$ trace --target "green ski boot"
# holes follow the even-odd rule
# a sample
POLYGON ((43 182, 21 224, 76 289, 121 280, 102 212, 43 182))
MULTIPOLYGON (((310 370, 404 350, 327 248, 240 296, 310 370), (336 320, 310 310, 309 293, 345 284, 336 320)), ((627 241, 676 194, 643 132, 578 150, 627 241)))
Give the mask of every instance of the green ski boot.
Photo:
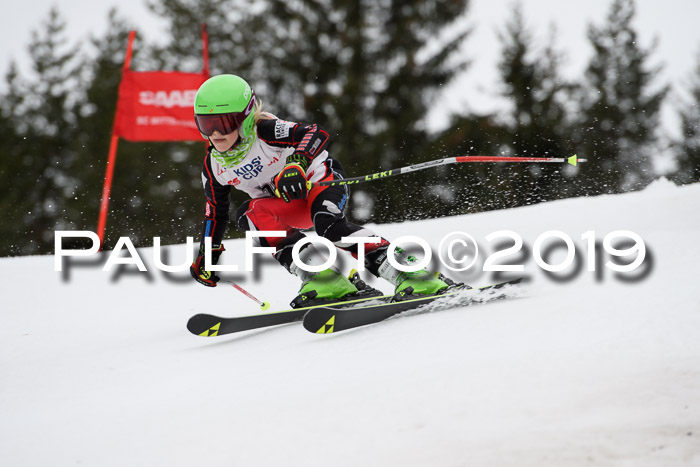
POLYGON ((295 308, 328 304, 339 301, 348 296, 353 295, 358 293, 358 288, 346 277, 331 268, 315 273, 310 273, 305 277, 298 296, 291 302, 291 306, 295 308))
MULTIPOLYGON (((383 295, 381 291, 377 290, 366 284, 355 270, 351 272, 349 277, 345 277, 334 267, 328 268, 318 272, 309 272, 293 262, 289 268, 290 272, 301 279, 302 285, 297 296, 291 303, 291 307, 295 308, 327 305, 344 301, 379 296, 383 295)), ((303 264, 318 266, 325 263, 325 258, 310 244, 300 249, 299 256, 303 264)))
POLYGON ((444 281, 436 274, 431 274, 426 270, 421 270, 414 272, 402 272, 395 290, 395 300, 400 300, 417 296, 428 296, 437 294, 447 289, 450 285, 444 281))
MULTIPOLYGON (((395 285, 395 292, 394 301, 398 301, 419 296, 429 296, 438 294, 443 292, 455 284, 451 280, 444 278, 440 273, 432 274, 425 269, 412 272, 408 272, 400 271, 390 264, 388 258, 383 261, 378 270, 380 276, 395 285)), ((395 259, 398 264, 409 266, 418 260, 413 256, 407 255, 405 251, 400 248, 395 248, 395 259)))
POLYGON ((349 279, 343 275, 330 268, 313 275, 301 285, 300 294, 307 294, 312 291, 316 291, 316 297, 321 298, 326 298, 335 299, 344 297, 344 296, 358 292, 358 290, 355 285, 351 283, 349 279))

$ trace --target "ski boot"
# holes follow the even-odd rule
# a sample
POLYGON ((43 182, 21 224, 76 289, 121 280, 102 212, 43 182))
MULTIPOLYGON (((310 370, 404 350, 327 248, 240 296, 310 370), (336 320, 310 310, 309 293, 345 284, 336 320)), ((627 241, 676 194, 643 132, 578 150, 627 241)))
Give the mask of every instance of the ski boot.
POLYGON ((358 290, 357 298, 376 297, 383 296, 383 293, 379 290, 372 287, 365 283, 360 277, 358 272, 354 269, 352 269, 348 278, 353 285, 355 285, 358 290))
MULTIPOLYGON (((319 272, 310 272, 301 268, 296 264, 292 262, 289 267, 289 271, 301 279, 302 283, 299 293, 290 304, 292 308, 319 306, 331 304, 349 300, 382 295, 380 291, 368 286, 360 279, 359 275, 354 269, 351 273, 350 277, 346 277, 333 267, 325 269, 319 272)), ((326 261, 323 256, 313 245, 309 244, 300 250, 299 256, 303 263, 309 265, 319 265, 326 261)))
POLYGON ((292 308, 319 306, 326 305, 352 300, 377 296, 382 296, 381 292, 369 286, 361 280, 357 271, 353 270, 348 278, 331 268, 315 273, 310 273, 307 279, 303 283, 299 293, 290 304, 292 308))
MULTIPOLYGON (((430 296, 444 293, 448 290, 464 284, 458 284, 439 273, 432 274, 425 269, 412 272, 408 272, 400 271, 391 265, 385 254, 377 269, 377 275, 387 280, 395 285, 394 297, 392 301, 399 301, 413 298, 430 296)), ((408 254, 400 248, 395 248, 395 259, 397 263, 404 265, 411 265, 417 261, 415 257, 408 254)))
POLYGON ((422 296, 429 296, 444 293, 450 286, 448 283, 441 279, 439 275, 430 273, 424 269, 413 272, 401 272, 397 279, 394 298, 393 301, 399 301, 422 296))

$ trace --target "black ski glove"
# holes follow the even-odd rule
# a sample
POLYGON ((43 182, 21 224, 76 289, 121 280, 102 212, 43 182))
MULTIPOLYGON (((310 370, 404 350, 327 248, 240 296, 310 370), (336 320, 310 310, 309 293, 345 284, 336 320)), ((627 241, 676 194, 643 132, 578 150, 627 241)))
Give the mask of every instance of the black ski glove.
POLYGON ((304 155, 300 153, 295 153, 287 157, 286 164, 274 179, 277 197, 281 198, 288 203, 292 200, 307 198, 310 183, 307 182, 305 172, 309 164, 309 159, 304 155))
MULTIPOLYGON (((208 271, 205 269, 204 246, 202 243, 198 256, 190 267, 190 272, 193 278, 198 282, 209 287, 216 287, 217 283, 220 279, 214 272, 208 271)), ((212 245, 212 264, 217 264, 221 255, 225 249, 223 244, 216 246, 212 245)))

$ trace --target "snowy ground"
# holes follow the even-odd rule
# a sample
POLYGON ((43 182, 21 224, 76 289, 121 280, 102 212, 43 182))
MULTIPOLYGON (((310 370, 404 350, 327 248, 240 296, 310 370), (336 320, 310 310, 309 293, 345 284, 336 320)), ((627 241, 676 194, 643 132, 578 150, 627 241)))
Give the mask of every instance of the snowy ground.
MULTIPOLYGON (((529 255, 525 269, 532 278, 523 298, 475 307, 402 317, 369 327, 328 336, 312 335, 296 324, 216 338, 191 336, 184 327, 190 315, 204 311, 233 316, 257 312, 254 304, 228 286, 207 290, 180 274, 176 280, 152 268, 147 275, 128 267, 123 274, 100 272, 104 260, 76 260, 63 273, 55 272, 52 256, 1 259, 4 304, 0 317, 0 466, 188 466, 327 465, 506 466, 700 466, 700 288, 697 283, 700 258, 700 185, 679 188, 661 180, 641 193, 567 200, 511 210, 445 219, 376 226, 389 239, 408 234, 429 238, 434 247, 450 231, 466 230, 481 243, 488 233, 504 229, 519 233, 530 248, 539 234, 554 229, 568 233, 582 249, 581 234, 592 229, 600 240, 610 231, 625 229, 638 233, 649 248, 646 279, 626 283, 607 270, 601 275, 581 269, 570 281, 556 282, 541 274, 529 255)), ((285 308, 299 284, 273 263, 263 262, 259 280, 241 274, 229 276, 272 303, 274 309, 285 308)), ((243 241, 228 241, 224 262, 242 264, 243 241)), ((185 246, 169 248, 172 264, 185 259, 185 246)), ((150 266, 151 248, 139 251, 150 266)), ((470 279, 488 283, 489 275, 470 279)))

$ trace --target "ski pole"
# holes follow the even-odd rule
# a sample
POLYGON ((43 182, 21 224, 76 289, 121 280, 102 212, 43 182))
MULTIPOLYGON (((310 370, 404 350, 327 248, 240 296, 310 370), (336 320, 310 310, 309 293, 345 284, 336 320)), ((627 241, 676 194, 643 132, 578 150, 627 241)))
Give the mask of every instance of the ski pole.
POLYGON ((251 294, 240 286, 234 282, 229 280, 222 280, 219 282, 230 284, 240 292, 252 300, 259 304, 262 310, 266 310, 270 308, 269 302, 260 300, 251 294))
MULTIPOLYGON (((349 185, 363 183, 433 167, 461 163, 491 162, 500 163, 521 163, 525 162, 536 163, 568 163, 575 166, 580 162, 586 162, 586 159, 579 159, 576 154, 568 158, 536 157, 510 157, 488 156, 461 156, 439 159, 421 163, 401 168, 388 170, 353 178, 320 182, 315 185, 328 186, 349 185)), ((310 190, 312 185, 310 181, 307 185, 310 190)))

